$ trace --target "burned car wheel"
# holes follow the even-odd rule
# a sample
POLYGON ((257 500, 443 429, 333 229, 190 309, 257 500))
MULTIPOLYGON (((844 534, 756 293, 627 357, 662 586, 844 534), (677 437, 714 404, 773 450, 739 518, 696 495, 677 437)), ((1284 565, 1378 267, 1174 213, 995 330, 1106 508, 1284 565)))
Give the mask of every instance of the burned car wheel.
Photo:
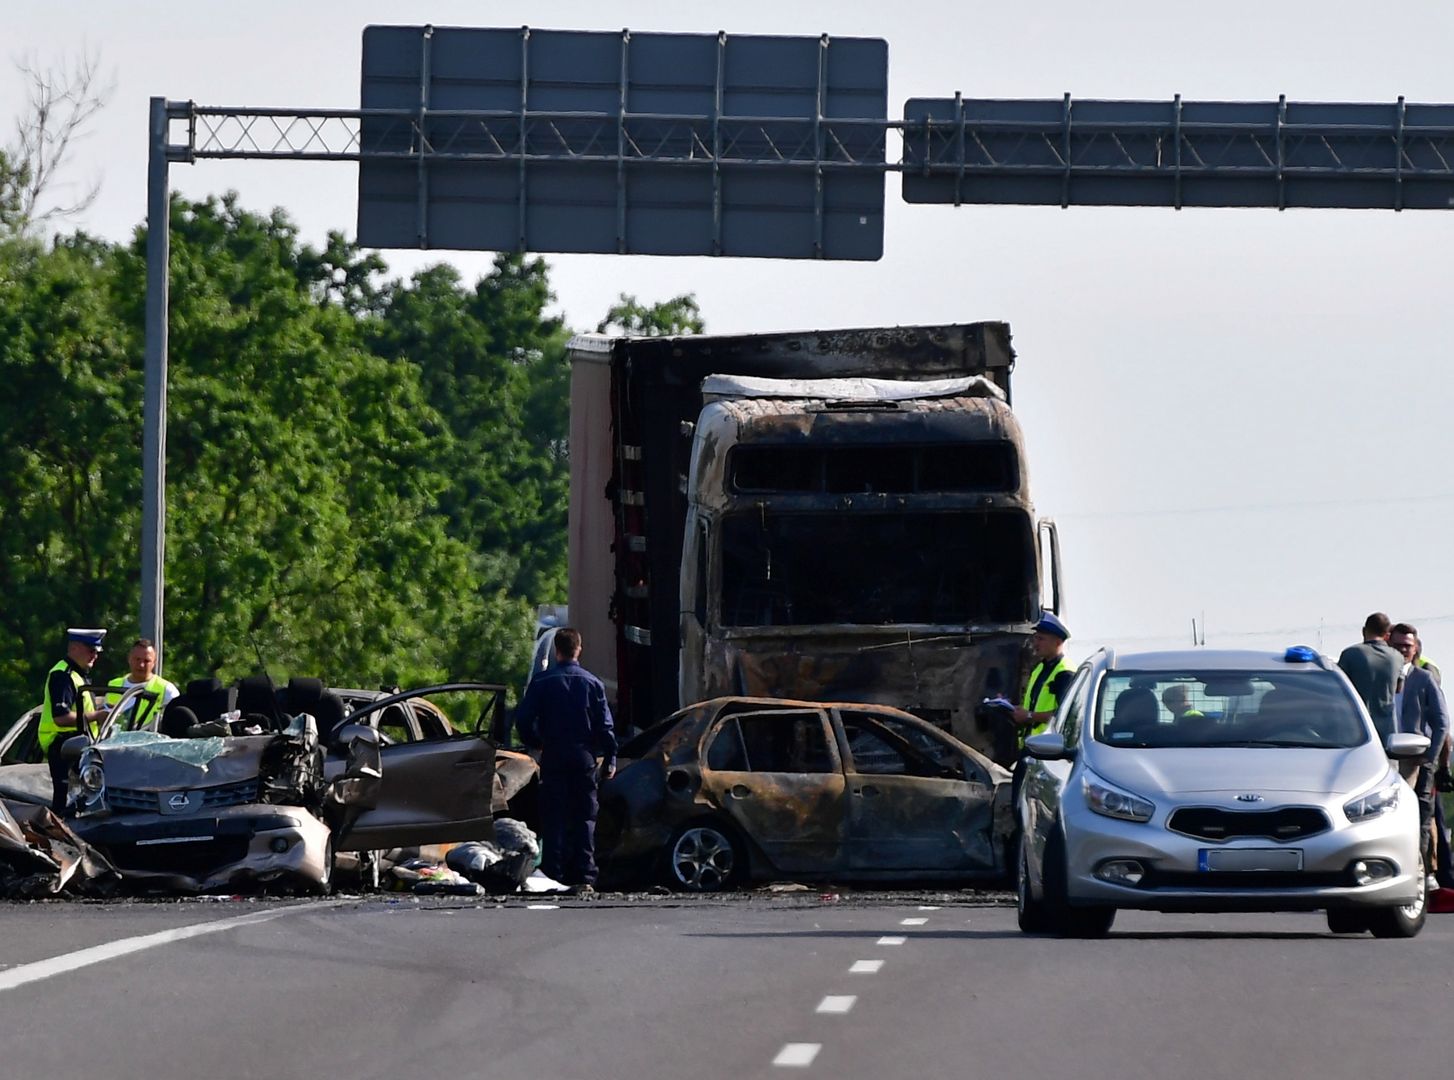
POLYGON ((666 868, 668 884, 676 889, 694 892, 715 892, 735 887, 745 870, 745 857, 740 844, 730 829, 716 822, 693 822, 678 829, 668 847, 666 868))

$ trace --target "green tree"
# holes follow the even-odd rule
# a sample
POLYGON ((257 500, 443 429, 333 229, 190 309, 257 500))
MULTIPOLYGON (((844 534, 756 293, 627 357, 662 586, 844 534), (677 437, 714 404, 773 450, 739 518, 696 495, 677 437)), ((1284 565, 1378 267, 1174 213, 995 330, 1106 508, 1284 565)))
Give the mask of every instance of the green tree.
POLYGON ((452 267, 434 266, 391 290, 372 337, 372 346, 381 356, 418 365, 426 399, 442 418, 448 433, 436 458, 451 480, 439 499, 452 535, 476 552, 488 552, 512 593, 534 603, 565 599, 565 533, 568 472, 563 445, 568 425, 568 374, 564 347, 569 334, 562 322, 546 313, 552 299, 544 260, 501 254, 489 275, 469 290, 452 267))
MULTIPOLYGON (((520 682, 528 662, 533 606, 565 599, 568 400, 567 328, 556 315, 544 261, 503 254, 473 287, 442 265, 400 282, 383 280, 383 262, 335 233, 319 251, 303 244, 285 213, 250 214, 231 197, 172 203, 166 634, 166 671, 178 681, 214 673, 228 680, 253 668, 256 642, 272 675, 317 674, 337 685, 405 684, 456 676, 520 682)), ((139 591, 145 232, 120 246, 78 234, 43 244, 27 229, 11 229, 0 238, 0 464, 0 720, 34 703, 67 624, 106 624, 122 641, 133 633, 139 591)), ((646 308, 625 296, 607 321, 636 333, 701 328, 691 296, 646 308)), ((118 649, 104 658, 100 676, 119 671, 118 649)), ((24 167, 0 158, 0 173, 24 167)))
POLYGON ((634 296, 623 293, 596 327, 596 333, 609 333, 620 336, 675 336, 704 333, 705 327, 697 301, 692 294, 685 294, 650 305, 643 304, 634 296))
POLYGON ((126 378, 131 359, 132 336, 113 317, 114 265, 105 246, 79 237, 48 250, 25 238, 0 241, 0 379, 7 391, 0 398, 0 624, 0 697, 11 716, 38 697, 40 678, 63 649, 63 628, 86 619, 112 623, 131 607, 128 580, 135 575, 137 511, 118 475, 118 458, 125 453, 133 470, 139 461, 139 431, 130 424, 134 403, 126 378))

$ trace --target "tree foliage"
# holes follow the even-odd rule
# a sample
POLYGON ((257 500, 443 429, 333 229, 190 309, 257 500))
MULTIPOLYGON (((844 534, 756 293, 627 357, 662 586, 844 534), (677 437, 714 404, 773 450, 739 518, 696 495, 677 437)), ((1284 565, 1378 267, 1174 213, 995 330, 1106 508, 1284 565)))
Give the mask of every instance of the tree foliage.
POLYGON ((641 303, 635 296, 622 293, 595 329, 599 333, 611 333, 615 335, 641 337, 674 336, 702 333, 706 328, 694 295, 685 294, 650 305, 641 303))
MULTIPOLYGON (((275 677, 314 673, 339 686, 419 682, 449 677, 498 679, 518 685, 528 661, 534 605, 565 600, 568 399, 567 328, 556 316, 543 260, 501 255, 490 273, 471 287, 446 265, 420 271, 406 281, 383 281, 383 262, 334 233, 320 251, 303 244, 285 214, 254 215, 230 197, 172 204, 166 635, 167 674, 180 681, 215 673, 229 679, 255 667, 255 644, 275 677)), ((145 235, 140 229, 129 244, 112 244, 79 234, 44 244, 20 234, 0 244, 0 432, 0 722, 34 702, 68 624, 107 625, 122 642, 135 632, 139 580, 145 235)), ((99 674, 117 674, 121 647, 104 656, 99 674)), ((686 296, 647 311, 696 306, 686 296)))

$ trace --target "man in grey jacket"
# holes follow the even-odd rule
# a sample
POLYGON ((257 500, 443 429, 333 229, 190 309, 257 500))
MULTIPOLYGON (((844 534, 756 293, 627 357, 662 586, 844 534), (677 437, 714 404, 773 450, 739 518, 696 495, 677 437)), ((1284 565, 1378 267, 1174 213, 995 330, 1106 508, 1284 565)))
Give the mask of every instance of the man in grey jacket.
POLYGON ((1384 741, 1396 728, 1394 709, 1395 686, 1404 663, 1403 657, 1389 645, 1391 622, 1387 614, 1376 612, 1368 616, 1363 627, 1363 642, 1343 650, 1337 663, 1349 679, 1368 710, 1381 737, 1384 741))
POLYGON ((1417 634, 1409 624, 1400 623, 1391 628, 1390 645, 1405 658, 1401 684, 1398 690, 1398 731, 1426 735, 1431 741, 1426 757, 1417 763, 1417 772, 1409 779, 1419 800, 1421 829, 1424 839, 1425 866, 1432 866, 1432 824, 1434 813, 1436 767, 1443 747, 1450 734, 1450 714, 1440 686, 1429 672, 1415 663, 1419 648, 1417 634))

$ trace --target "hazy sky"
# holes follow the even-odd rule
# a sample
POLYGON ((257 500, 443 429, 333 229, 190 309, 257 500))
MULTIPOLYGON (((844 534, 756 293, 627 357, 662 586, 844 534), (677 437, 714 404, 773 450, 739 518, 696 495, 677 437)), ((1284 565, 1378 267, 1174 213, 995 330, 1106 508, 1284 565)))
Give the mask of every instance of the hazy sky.
MULTIPOLYGON (((558 302, 573 326, 590 328, 621 290, 649 299, 695 291, 712 333, 1006 319, 1015 332, 1015 404, 1027 433, 1036 506, 1061 522, 1073 655, 1107 642, 1132 647, 1188 644, 1192 617, 1205 614, 1208 645, 1318 644, 1336 652, 1373 608, 1420 623, 1430 655, 1454 665, 1454 584, 1448 561, 1454 509, 1449 351, 1454 216, 1430 212, 908 207, 889 179, 884 260, 860 264, 551 255, 558 302)), ((146 100, 156 94, 214 105, 357 106, 361 28, 376 23, 880 36, 889 40, 891 117, 909 96, 1078 97, 1370 101, 1454 99, 1448 59, 1454 39, 1454 6, 1429 0, 1390 7, 1348 2, 1227 3, 1190 8, 1160 3, 732 3, 340 3, 6 0, 6 53, 51 62, 89 45, 116 74, 115 96, 73 158, 74 179, 100 178, 102 193, 81 226, 120 239, 145 216, 146 100)), ((173 166, 172 186, 193 197, 234 188, 253 210, 284 205, 310 240, 354 225, 357 170, 351 165, 215 162, 173 166)), ((472 277, 488 266, 488 255, 385 253, 397 272, 445 259, 472 277)), ((0 118, 22 105, 19 77, 0 70, 0 118)))

